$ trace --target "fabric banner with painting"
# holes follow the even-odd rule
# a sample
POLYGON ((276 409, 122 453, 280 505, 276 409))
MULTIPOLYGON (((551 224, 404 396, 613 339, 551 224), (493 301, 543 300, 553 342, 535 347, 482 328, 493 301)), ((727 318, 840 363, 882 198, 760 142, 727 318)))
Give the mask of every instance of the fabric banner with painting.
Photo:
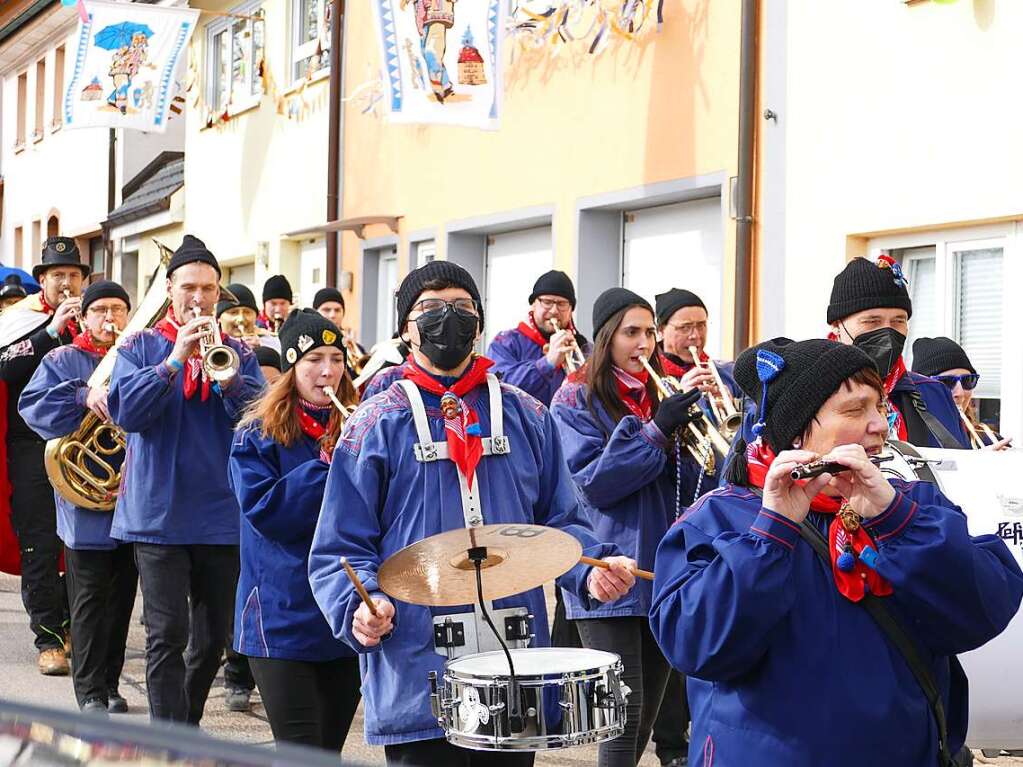
POLYGON ((505 22, 505 0, 373 0, 379 27, 386 108, 392 121, 407 123, 439 123, 489 129, 498 129, 501 103, 501 44, 505 22))
POLYGON ((164 132, 178 86, 189 41, 199 14, 199 10, 100 0, 84 0, 84 8, 80 16, 69 84, 63 99, 63 122, 69 128, 98 126, 164 132))

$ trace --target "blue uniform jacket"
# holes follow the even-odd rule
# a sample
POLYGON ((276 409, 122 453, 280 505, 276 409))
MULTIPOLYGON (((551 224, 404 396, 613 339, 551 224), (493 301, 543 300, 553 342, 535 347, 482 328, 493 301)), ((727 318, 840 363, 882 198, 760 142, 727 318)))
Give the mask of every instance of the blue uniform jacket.
MULTIPOLYGON (((727 485, 699 500, 666 535, 657 553, 651 626, 667 659, 686 676, 692 718, 689 763, 693 767, 797 767, 927 766, 937 764, 936 727, 926 700, 902 656, 864 608, 839 594, 831 569, 800 536, 796 524, 761 506, 761 499, 746 488, 727 485)), ((948 657, 980 646, 1004 630, 1023 598, 1023 574, 1003 541, 992 535, 970 537, 965 515, 930 483, 891 481, 898 494, 889 509, 863 526, 874 536, 879 557, 877 569, 895 589, 884 601, 930 662, 944 698, 952 754, 962 746, 967 726, 967 692, 961 678, 950 674, 948 657)), ((806 519, 825 535, 831 516, 811 512, 806 519)))
MULTIPOLYGON (((615 424, 598 399, 592 405, 599 415, 595 417, 586 402, 587 387, 580 383, 567 383, 555 396, 551 412, 557 426, 569 468, 598 539, 616 544, 626 556, 634 558, 641 569, 652 570, 657 546, 675 518, 676 480, 673 462, 669 462, 666 450, 668 441, 653 422, 644 423, 631 414, 615 424)), ((605 604, 584 602, 569 592, 565 593, 566 615, 571 619, 647 615, 651 604, 652 583, 638 579, 629 594, 615 602, 605 604)), ((682 504, 692 501, 697 474, 695 463, 683 452, 683 475, 682 504)))
POLYGON ((234 428, 244 407, 259 394, 265 382, 254 353, 232 337, 225 342, 239 352, 241 371, 222 393, 212 387, 207 402, 201 402, 201 386, 190 400, 184 399, 181 372, 171 375, 164 363, 174 346, 159 332, 151 328, 129 336, 119 348, 107 400, 112 420, 128 434, 125 464, 111 532, 119 540, 170 545, 200 544, 237 545, 239 533, 239 508, 228 482, 227 466, 234 428))
POLYGON ((243 655, 302 661, 325 661, 355 655, 347 645, 336 639, 314 599, 308 578, 309 553, 327 478, 328 464, 321 460, 319 444, 305 434, 290 448, 261 435, 258 423, 235 434, 229 465, 230 482, 241 510, 240 558, 241 562, 235 613, 235 649, 243 655))
MULTIPOLYGON (((434 652, 431 615, 471 611, 471 606, 431 608, 396 602, 395 631, 376 648, 364 648, 351 633, 352 618, 361 601, 339 564, 339 557, 346 556, 369 592, 377 592, 377 571, 383 561, 404 547, 434 534, 465 527, 456 468, 452 462, 417 463, 413 450, 417 438, 407 397, 402 387, 395 386, 363 403, 347 422, 334 454, 310 557, 309 575, 314 595, 336 636, 343 638, 361 654, 366 740, 374 746, 444 737, 429 704, 428 671, 443 673, 444 658, 434 652)), ((520 522, 556 527, 579 538, 587 555, 599 558, 617 553, 613 546, 599 544, 580 509, 548 409, 535 399, 513 387, 502 385, 504 430, 510 441, 510 455, 482 457, 476 472, 485 524, 520 522)), ((541 588, 495 601, 495 608, 526 606, 534 616, 537 647, 549 644, 545 601, 541 588)), ((491 434, 487 386, 481 385, 466 394, 463 400, 477 411, 483 436, 491 434)), ((580 564, 557 580, 566 591, 585 599, 588 568, 580 564)), ((422 393, 434 441, 446 439, 437 395, 422 393)))
MULTIPOLYGON (((85 415, 90 412, 86 406, 88 391, 87 381, 100 361, 100 356, 66 344, 47 353, 24 389, 19 400, 19 412, 27 424, 44 439, 53 439, 71 434, 78 429, 85 415)), ((110 550, 120 544, 110 536, 112 512, 96 511, 75 506, 55 492, 57 515, 57 534, 67 547, 76 550, 110 550)), ((113 468, 119 468, 121 456, 111 456, 113 468)))
MULTIPOLYGON (((486 355, 495 362, 494 372, 505 382, 526 391, 549 407, 556 391, 561 387, 567 376, 563 367, 555 368, 548 363, 542 348, 517 329, 510 329, 499 333, 492 341, 486 355)), ((583 348, 584 355, 589 350, 583 348)))
POLYGON ((361 396, 361 400, 365 401, 385 390, 389 388, 391 384, 403 377, 406 364, 404 361, 402 364, 389 366, 377 372, 365 386, 361 396))
MULTIPOLYGON (((968 448, 970 443, 952 395, 948 388, 938 381, 909 370, 894 386, 892 396, 896 398, 899 392, 917 390, 921 395, 927 410, 957 439, 964 448, 968 448)), ((940 447, 940 443, 931 435, 928 444, 921 446, 940 447)))

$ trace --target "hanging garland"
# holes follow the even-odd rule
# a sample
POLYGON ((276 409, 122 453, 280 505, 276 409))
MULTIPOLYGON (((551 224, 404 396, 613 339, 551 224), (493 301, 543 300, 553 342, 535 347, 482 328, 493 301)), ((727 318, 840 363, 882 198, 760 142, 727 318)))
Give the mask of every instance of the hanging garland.
POLYGON ((663 0, 545 0, 544 5, 522 1, 513 11, 509 24, 509 36, 514 45, 513 53, 534 53, 547 48, 553 48, 551 55, 558 55, 561 50, 576 43, 586 46, 588 55, 599 55, 605 50, 610 39, 614 37, 635 43, 643 30, 651 28, 650 19, 655 20, 658 31, 663 23, 663 0))

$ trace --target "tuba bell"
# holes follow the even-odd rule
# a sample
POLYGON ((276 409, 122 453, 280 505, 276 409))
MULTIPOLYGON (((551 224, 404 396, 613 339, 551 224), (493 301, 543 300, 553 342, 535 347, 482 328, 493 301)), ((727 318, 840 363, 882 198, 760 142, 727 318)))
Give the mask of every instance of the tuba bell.
MULTIPOLYGON (((126 444, 125 434, 115 425, 105 421, 89 410, 76 431, 65 436, 47 441, 44 453, 44 463, 49 480, 57 492, 67 501, 77 506, 96 511, 113 511, 120 483, 120 469, 126 444)), ((90 388, 108 385, 119 346, 130 334, 152 326, 165 315, 167 303, 164 275, 172 252, 161 243, 157 242, 161 252, 161 263, 154 275, 151 286, 125 328, 87 381, 90 388)))

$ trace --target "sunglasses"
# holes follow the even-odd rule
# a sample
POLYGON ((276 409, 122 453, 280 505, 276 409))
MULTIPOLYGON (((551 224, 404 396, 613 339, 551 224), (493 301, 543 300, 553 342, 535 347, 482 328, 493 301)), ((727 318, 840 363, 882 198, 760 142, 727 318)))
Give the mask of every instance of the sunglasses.
POLYGON ((977 387, 980 378, 979 374, 966 374, 964 375, 948 375, 936 376, 935 379, 945 385, 949 390, 953 390, 958 382, 962 387, 965 391, 971 391, 977 387))

